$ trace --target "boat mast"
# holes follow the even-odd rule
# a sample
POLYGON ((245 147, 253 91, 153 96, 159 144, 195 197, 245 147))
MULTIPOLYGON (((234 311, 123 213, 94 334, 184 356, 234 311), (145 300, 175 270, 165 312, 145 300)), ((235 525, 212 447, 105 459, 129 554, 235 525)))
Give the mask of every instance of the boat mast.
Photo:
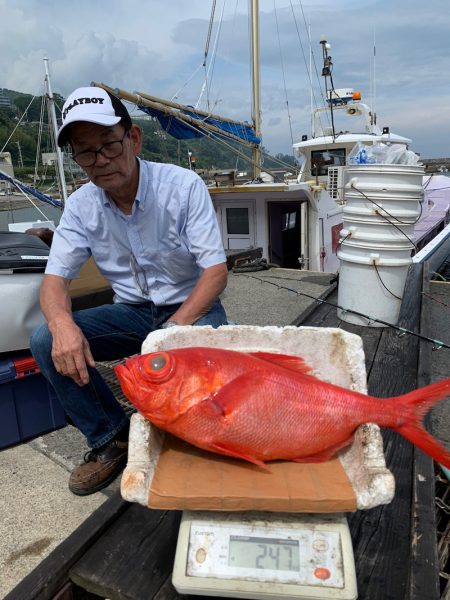
POLYGON ((55 139, 55 144, 57 159, 57 168, 60 191, 62 196, 61 201, 63 207, 67 200, 67 190, 65 176, 64 172, 63 157, 61 150, 57 143, 57 135, 58 129, 55 108, 53 93, 52 91, 48 63, 48 58, 44 58, 45 72, 45 80, 48 99, 48 106, 54 141, 55 139))
MULTIPOLYGON (((251 29, 252 83, 252 116, 255 133, 258 138, 261 138, 260 92, 259 45, 259 4, 258 0, 251 0, 251 29)), ((252 154, 253 170, 253 179, 260 177, 261 169, 261 152, 259 146, 253 148, 252 154)))

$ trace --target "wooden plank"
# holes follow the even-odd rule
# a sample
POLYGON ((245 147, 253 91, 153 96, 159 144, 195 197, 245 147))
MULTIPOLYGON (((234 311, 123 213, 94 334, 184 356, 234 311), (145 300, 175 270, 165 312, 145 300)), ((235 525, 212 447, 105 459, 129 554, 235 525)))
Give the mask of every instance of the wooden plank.
MULTIPOLYGON (((396 482, 396 492, 393 501, 387 506, 378 507, 364 515, 349 519, 355 551, 361 600, 396 600, 405 597, 409 579, 411 502, 413 447, 409 442, 391 430, 382 430, 386 463, 393 474, 396 482)), ((369 378, 369 393, 379 397, 391 397, 407 392, 416 387, 416 380, 418 349, 417 338, 410 336, 400 337, 394 329, 384 328, 369 378)), ((421 269, 411 268, 407 280, 398 325, 410 328, 417 327, 420 321, 421 269)))
MULTIPOLYGON (((422 452, 414 449, 414 465, 412 495, 411 542, 410 576, 407 600, 421 600, 438 599, 440 595, 439 586, 439 564, 437 551, 436 524, 436 515, 434 503, 435 487, 434 465, 433 460, 422 452)), ((422 290, 421 329, 421 333, 426 336, 430 336, 431 331, 429 319, 430 313, 430 302, 428 298, 430 275, 428 262, 423 265, 422 290)), ((422 340, 419 343, 419 361, 417 386, 421 387, 429 384, 431 377, 431 344, 422 340)), ((429 418, 425 423, 429 427, 429 418)))
MULTIPOLYGON (((337 326, 338 320, 337 322, 336 308, 328 304, 322 303, 318 305, 314 302, 313 306, 314 310, 311 314, 307 309, 304 313, 304 317, 301 322, 296 323, 298 326, 303 325, 318 327, 322 327, 337 326)), ((334 289, 332 293, 327 299, 330 302, 335 303, 337 298, 337 293, 334 289)))
POLYGON ((198 598, 202 600, 220 600, 220 597, 214 596, 199 596, 179 594, 178 593, 173 586, 171 580, 171 575, 164 583, 157 594, 151 600, 176 600, 180 599, 193 600, 193 598, 198 598))
POLYGON ((407 441, 394 434, 385 441, 385 453, 387 465, 395 477, 396 485, 395 497, 390 504, 367 511, 359 511, 348 516, 349 525, 353 543, 358 584, 359 600, 398 600, 404 598, 409 575, 409 535, 411 487, 410 482, 412 447, 407 441))
POLYGON ((328 327, 339 327, 351 333, 358 335, 362 338, 366 364, 366 370, 369 375, 382 333, 382 328, 377 328, 363 327, 342 321, 338 319, 336 306, 337 302, 337 288, 334 286, 328 289, 320 298, 325 300, 331 304, 313 304, 299 316, 293 324, 299 326, 328 327))
POLYGON ((342 321, 341 322, 341 328, 350 333, 353 333, 360 336, 362 340, 365 357, 365 362, 367 377, 369 378, 378 349, 383 331, 383 328, 373 327, 363 327, 342 321))
POLYGON ((71 567, 94 541, 101 536, 113 521, 130 507, 129 503, 125 502, 117 492, 94 512, 65 540, 9 593, 4 600, 50 600, 62 589, 69 580, 68 573, 71 567))
MULTIPOLYGON (((370 394, 380 397, 396 396, 416 388, 417 383, 416 379, 418 364, 419 341, 417 337, 406 334, 401 336, 397 330, 388 327, 383 329, 383 333, 370 377, 370 394)), ((419 333, 420 329, 422 278, 422 264, 413 264, 410 268, 406 283, 398 322, 397 325, 419 333)))
MULTIPOLYGON (((353 542, 360 600, 397 600, 404 598, 409 578, 409 552, 412 445, 394 432, 386 429, 383 434, 386 461, 396 480, 396 494, 393 502, 386 506, 377 507, 369 511, 358 511, 348 516, 349 524, 353 542)), ((411 353, 411 338, 399 337, 396 331, 391 329, 363 327, 338 321, 335 307, 321 305, 306 322, 307 325, 332 327, 339 326, 361 336, 366 354, 366 364, 368 376, 369 393, 381 397, 396 395, 414 388, 417 359, 417 343, 413 343, 411 353), (405 353, 409 362, 403 377, 405 353)), ((413 325, 421 317, 417 310, 417 274, 414 270, 408 278, 405 294, 409 299, 403 303, 400 319, 403 326, 413 325)), ((336 302, 336 298, 330 297, 330 301, 336 302)))
MULTIPOLYGON (((383 436, 386 461, 396 480, 396 492, 394 500, 388 505, 375 508, 369 511, 360 511, 348 516, 354 548, 359 590, 359 600, 396 600, 404 598, 408 589, 410 574, 410 548, 411 498, 413 446, 406 440, 391 430, 383 430, 383 436)), ((394 329, 350 326, 346 322, 345 329, 361 335, 365 350, 369 349, 367 358, 369 393, 382 398, 397 395, 415 388, 417 384, 416 379, 418 352, 418 339, 408 335, 400 337, 394 329), (370 357, 374 359, 369 369, 370 357)), ((421 266, 413 266, 409 272, 398 324, 411 329, 418 328, 420 319, 421 266)))
MULTIPOLYGON (((435 529, 432 528, 432 517, 429 512, 429 484, 432 479, 427 475, 427 482, 422 481, 420 475, 429 472, 429 459, 395 432, 383 430, 386 463, 396 480, 396 493, 392 503, 385 507, 378 507, 364 515, 356 514, 349 517, 354 544, 360 593, 359 599, 376 600, 407 598, 411 600, 437 600, 435 568, 430 563, 434 560, 426 555, 430 550, 435 529), (427 527, 429 532, 424 536, 424 531, 427 527)), ((369 393, 381 397, 395 396, 417 388, 417 378, 419 343, 418 338, 408 335, 400 338, 397 331, 386 329, 383 333, 369 378, 369 393)), ((410 268, 398 325, 417 331, 419 327, 421 316, 422 265, 415 265, 410 268)))
MULTIPOLYGON (((323 305, 321 302, 313 302, 289 325, 295 326, 299 326, 303 324, 317 309, 317 307, 323 305)), ((319 300, 328 300, 330 296, 336 295, 335 292, 337 287, 335 283, 326 289, 324 293, 319 296, 319 300)))
POLYGON ((88 591, 111 600, 140 600, 154 597, 169 577, 172 570, 181 514, 177 511, 157 511, 135 504, 113 523, 109 529, 87 551, 73 567, 70 572, 71 580, 88 591))

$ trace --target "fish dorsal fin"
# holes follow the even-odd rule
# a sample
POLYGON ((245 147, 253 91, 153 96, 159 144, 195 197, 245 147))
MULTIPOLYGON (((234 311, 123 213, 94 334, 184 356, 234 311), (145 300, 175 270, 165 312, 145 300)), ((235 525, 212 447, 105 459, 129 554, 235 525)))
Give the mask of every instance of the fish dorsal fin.
POLYGON ((307 374, 311 374, 312 368, 305 363, 303 358, 297 356, 264 352, 251 352, 250 355, 261 360, 277 365, 298 373, 307 374))

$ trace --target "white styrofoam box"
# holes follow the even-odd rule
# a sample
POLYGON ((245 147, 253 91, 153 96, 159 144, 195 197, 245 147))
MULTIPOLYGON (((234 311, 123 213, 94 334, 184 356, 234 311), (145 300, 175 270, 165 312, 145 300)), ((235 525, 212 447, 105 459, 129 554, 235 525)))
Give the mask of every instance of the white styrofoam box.
MULTIPOLYGON (((252 326, 229 326, 211 327, 179 326, 153 332, 145 340, 142 347, 142 354, 183 347, 217 347, 243 351, 266 351, 301 356, 310 367, 317 378, 361 393, 367 393, 365 362, 361 337, 336 328, 252 326)), ((392 500, 395 490, 394 478, 386 467, 381 434, 378 425, 366 424, 358 427, 351 445, 339 452, 339 458, 355 492, 358 509, 368 509, 381 504, 387 504, 392 500)), ((122 477, 121 492, 125 500, 147 505, 149 491, 163 441, 163 434, 139 414, 133 414, 131 421, 128 462, 122 477)))

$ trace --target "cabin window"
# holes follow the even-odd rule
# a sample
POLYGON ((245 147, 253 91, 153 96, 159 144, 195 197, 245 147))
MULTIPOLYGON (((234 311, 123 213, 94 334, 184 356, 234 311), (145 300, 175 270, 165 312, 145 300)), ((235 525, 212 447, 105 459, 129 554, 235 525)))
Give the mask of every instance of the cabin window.
POLYGON ((290 229, 294 229, 296 226, 297 216, 297 212, 288 212, 282 214, 282 231, 285 231, 290 229))
POLYGON ((325 150, 317 150, 311 152, 311 175, 326 176, 328 171, 328 166, 344 166, 346 158, 346 151, 344 147, 339 149, 325 150))
POLYGON ((249 221, 248 208, 227 208, 226 212, 227 226, 227 230, 228 234, 249 234, 249 221))

